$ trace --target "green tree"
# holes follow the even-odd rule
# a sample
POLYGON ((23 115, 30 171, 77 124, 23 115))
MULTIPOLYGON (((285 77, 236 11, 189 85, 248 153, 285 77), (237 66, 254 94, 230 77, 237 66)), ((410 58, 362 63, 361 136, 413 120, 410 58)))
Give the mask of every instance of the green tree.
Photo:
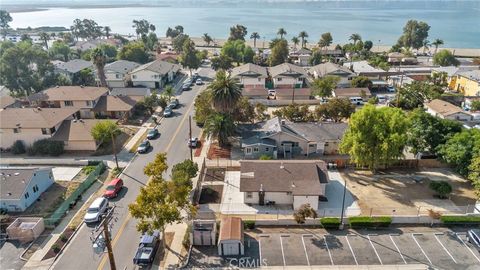
POLYGON ((280 37, 280 39, 284 39, 283 38, 287 33, 285 29, 283 28, 279 28, 278 32, 277 30, 277 35, 281 36, 280 37))
POLYGON ((1 33, 4 40, 5 40, 6 35, 9 28, 10 28, 9 24, 12 20, 12 18, 10 14, 5 10, 0 10, 0 26, 2 33, 1 33))
POLYGON ((57 59, 62 61, 67 62, 71 59, 71 53, 72 53, 70 48, 65 42, 61 41, 54 41, 48 52, 50 56, 54 59, 57 59))
POLYGON ((331 120, 335 122, 339 122, 344 119, 348 119, 351 115, 351 114, 355 112, 355 105, 352 104, 349 99, 334 97, 336 98, 329 99, 328 102, 317 106, 315 109, 315 117, 318 121, 331 120))
POLYGON ((169 37, 173 39, 178 36, 178 35, 183 34, 184 29, 183 26, 179 25, 178 25, 173 28, 173 29, 169 27, 168 28, 166 32, 166 37, 169 37))
POLYGON ((310 204, 302 204, 294 213, 293 215, 295 220, 297 223, 298 224, 304 224, 306 220, 306 218, 312 218, 314 219, 318 217, 316 210, 311 207, 310 204))
POLYGON ((301 40, 301 44, 302 48, 306 47, 306 38, 310 37, 309 36, 307 32, 305 31, 301 31, 298 36, 301 40))
POLYGON ((368 77, 364 76, 359 76, 354 78, 353 78, 351 82, 352 87, 367 87, 367 88, 371 87, 372 83, 372 82, 368 77))
POLYGON ((253 49, 249 46, 245 44, 245 41, 239 40, 228 40, 223 46, 221 51, 221 55, 227 56, 236 61, 238 66, 241 62, 245 63, 249 63, 253 62, 253 58, 254 54, 253 49))
POLYGON ((403 152, 407 139, 406 133, 409 127, 408 120, 400 109, 387 107, 378 108, 367 103, 363 108, 353 113, 350 119, 348 128, 344 136, 340 145, 340 151, 345 154, 349 154, 353 162, 359 166, 365 166, 374 171, 382 165, 389 166, 393 161, 403 157, 403 152))
POLYGON ((149 55, 146 50, 145 45, 141 42, 130 42, 122 47, 119 52, 118 55, 118 59, 121 60, 126 60, 135 62, 143 64, 148 62, 149 60, 149 55))
POLYGON ((196 69, 200 67, 201 61, 201 59, 197 56, 197 52, 198 52, 195 47, 195 43, 189 39, 187 40, 186 40, 183 46, 182 53, 180 56, 180 63, 181 63, 183 67, 187 67, 190 71, 190 75, 192 75, 192 69, 196 69))
POLYGON ((178 53, 182 53, 183 51, 184 46, 186 42, 190 41, 190 37, 188 35, 184 34, 178 34, 172 41, 172 45, 174 50, 178 53))
POLYGON ((468 176, 469 172, 469 167, 472 163, 472 159, 480 155, 480 129, 468 129, 456 134, 449 138, 446 143, 437 147, 437 154, 446 162, 454 166, 458 172, 464 176, 468 176))
POLYGON ((337 85, 340 80, 340 77, 336 76, 329 75, 322 78, 316 79, 315 79, 311 86, 312 90, 312 95, 323 97, 330 97, 332 94, 333 89, 335 89, 337 85))
POLYGON ((455 57, 450 51, 446 50, 441 50, 433 56, 433 61, 435 65, 446 66, 458 66, 460 63, 461 62, 457 59, 455 57))
POLYGON ((106 77, 104 68, 106 63, 106 57, 103 50, 102 49, 97 47, 98 48, 93 49, 91 56, 91 57, 96 68, 98 78, 99 78, 101 88, 102 87, 107 87, 106 77))
POLYGON ((112 29, 108 26, 105 26, 103 30, 104 30, 105 37, 108 39, 110 38, 111 30, 112 29))
POLYGON ((204 125, 208 117, 215 112, 212 106, 212 93, 209 91, 203 91, 195 98, 194 109, 195 107, 194 118, 194 119, 197 123, 197 125, 202 126, 204 125))
POLYGON ((288 58, 289 52, 288 48, 288 44, 286 40, 282 39, 272 48, 271 53, 268 60, 270 66, 275 66, 286 62, 288 58))
POLYGON ((150 32, 146 37, 142 38, 143 42, 148 50, 153 51, 156 47, 158 43, 158 39, 157 35, 153 32, 150 32))
POLYGON ((143 39, 145 39, 150 31, 153 32, 155 32, 155 26, 148 21, 144 19, 140 20, 133 20, 133 26, 131 27, 135 28, 135 31, 137 35, 137 40, 140 36, 143 39))
POLYGON ((317 50, 314 50, 310 58, 309 59, 309 64, 312 66, 314 66, 322 63, 323 57, 323 55, 319 49, 315 49, 317 50))
POLYGON ((175 89, 170 85, 168 85, 164 88, 163 93, 166 97, 167 95, 168 100, 170 101, 172 96, 175 94, 175 89))
POLYGON ((203 37, 203 41, 208 45, 206 46, 210 46, 210 43, 214 41, 213 40, 210 35, 207 34, 209 33, 204 33, 202 39, 203 37))
POLYGON ((248 98, 246 97, 241 97, 237 102, 233 111, 232 115, 234 122, 245 123, 249 122, 253 123, 255 119, 255 107, 250 103, 248 98))
POLYGON ((254 41, 254 46, 256 49, 256 43, 257 39, 260 39, 260 36, 258 32, 253 32, 250 37, 250 39, 253 39, 254 41))
POLYGON ((399 38, 398 43, 401 47, 418 49, 423 46, 424 42, 428 37, 428 33, 431 27, 427 23, 420 21, 413 20, 409 20, 404 27, 402 36, 399 38))
POLYGON ((48 47, 48 42, 51 38, 51 37, 48 33, 44 32, 41 32, 39 35, 40 40, 42 40, 46 50, 50 49, 48 47))
POLYGON ((412 110, 416 108, 421 107, 426 102, 440 97, 443 92, 442 88, 425 82, 420 82, 416 81, 399 88, 397 92, 396 99, 392 103, 397 107, 407 110, 412 110))
POLYGON ((234 134, 235 129, 235 125, 232 118, 229 114, 223 113, 214 113, 209 115, 205 123, 204 128, 204 132, 208 135, 206 136, 212 137, 218 140, 219 145, 222 147, 228 145, 228 138, 234 134))
POLYGON ((217 73, 215 78, 211 84, 207 88, 212 94, 212 102, 215 109, 219 112, 225 113, 226 112, 231 112, 241 97, 242 93, 239 85, 236 79, 231 78, 224 70, 219 70, 217 73))
POLYGON ((223 70, 227 70, 233 67, 233 63, 232 65, 233 59, 230 57, 225 55, 221 55, 217 57, 213 57, 211 60, 211 65, 213 70, 217 71, 222 69, 223 70))
POLYGON ((480 197, 480 151, 472 158, 471 162, 468 168, 469 170, 468 178, 472 183, 474 187, 477 197, 480 197))
POLYGON ((183 172, 187 174, 188 178, 190 178, 190 179, 196 176, 198 172, 199 168, 198 169, 198 164, 189 159, 187 159, 180 163, 175 164, 172 169, 172 175, 173 177, 176 173, 183 172))
POLYGON ((480 109, 480 100, 475 100, 471 102, 471 108, 469 108, 473 111, 479 111, 480 109))
POLYGON ((98 48, 100 48, 104 53, 107 58, 107 62, 109 60, 114 60, 117 56, 118 51, 116 47, 112 45, 108 44, 102 44, 97 47, 98 48))
POLYGON ((320 39, 318 43, 318 44, 320 48, 324 48, 326 49, 332 44, 333 40, 332 36, 330 32, 327 32, 322 34, 320 39))
POLYGON ((356 45, 358 41, 361 41, 362 39, 360 35, 361 34, 355 33, 353 34, 351 34, 349 38, 349 40, 353 41, 353 45, 356 45))
POLYGON ((436 54, 439 46, 444 44, 444 41, 442 39, 438 39, 438 38, 436 39, 431 43, 435 48, 434 54, 436 54))
POLYGON ((269 114, 268 116, 267 111, 268 107, 262 103, 259 102, 255 104, 255 118, 260 121, 263 121, 268 119, 269 118, 269 114))
POLYGON ((309 122, 314 120, 313 114, 309 111, 308 105, 289 104, 291 105, 289 105, 281 108, 274 111, 272 115, 286 119, 293 122, 309 122))
POLYGON ((113 121, 107 120, 103 120, 105 121, 100 121, 95 124, 91 130, 91 135, 95 140, 96 141, 101 143, 99 144, 107 143, 111 142, 113 148, 113 152, 115 159, 116 163, 116 167, 118 168, 118 164, 117 155, 115 147, 115 139, 120 133, 121 135, 121 131, 118 125, 113 121))
POLYGON ((373 42, 369 40, 368 40, 364 42, 363 46, 366 51, 370 51, 371 50, 373 46, 373 42))
POLYGON ((230 28, 230 35, 228 39, 229 40, 241 40, 245 41, 245 36, 248 34, 247 29, 245 26, 237 24, 231 27, 230 28))
POLYGON ((73 85, 77 85, 92 86, 95 84, 95 80, 93 71, 89 68, 84 68, 86 69, 83 69, 79 72, 73 76, 72 83, 73 85))
POLYGON ((294 45, 294 50, 298 49, 297 48, 297 44, 298 45, 300 41, 298 37, 294 36, 291 40, 294 45))
POLYGON ((431 181, 429 184, 430 189, 431 189, 437 193, 438 197, 443 199, 448 197, 446 196, 451 193, 453 190, 453 189, 450 183, 445 181, 431 181))

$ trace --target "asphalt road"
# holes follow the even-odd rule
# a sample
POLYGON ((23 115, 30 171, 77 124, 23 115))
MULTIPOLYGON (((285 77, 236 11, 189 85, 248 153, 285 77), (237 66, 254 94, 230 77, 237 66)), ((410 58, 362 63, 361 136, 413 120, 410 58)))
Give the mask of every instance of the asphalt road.
MULTIPOLYGON (((140 235, 136 230, 136 220, 130 217, 128 211, 128 204, 134 201, 138 194, 141 186, 145 185, 148 179, 143 172, 144 166, 153 160, 156 154, 160 152, 166 152, 169 166, 166 177, 168 178, 172 166, 190 157, 190 151, 187 145, 189 126, 188 116, 193 114, 193 100, 199 92, 206 88, 206 84, 201 86, 193 86, 191 90, 183 92, 178 98, 181 105, 175 110, 172 117, 162 119, 158 127, 160 135, 157 139, 151 141, 153 147, 148 153, 137 155, 126 168, 121 176, 125 183, 125 187, 117 199, 111 200, 116 204, 115 218, 112 229, 112 235, 115 260, 117 269, 135 269, 132 260, 137 248, 140 235)), ((110 269, 108 259, 102 259, 107 254, 94 254, 90 237, 92 228, 83 223, 77 234, 54 265, 53 269, 77 269, 81 270, 92 269, 110 269)), ((211 68, 201 67, 198 74, 204 79, 213 78, 214 72, 211 68)), ((192 136, 199 136, 200 130, 192 119, 192 136)))

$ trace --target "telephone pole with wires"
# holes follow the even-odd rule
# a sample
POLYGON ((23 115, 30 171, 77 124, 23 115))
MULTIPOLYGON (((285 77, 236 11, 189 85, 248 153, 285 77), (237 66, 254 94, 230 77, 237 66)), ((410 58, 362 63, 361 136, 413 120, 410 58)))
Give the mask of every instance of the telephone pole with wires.
POLYGON ((116 270, 115 262, 111 240, 111 228, 112 224, 110 222, 117 219, 117 218, 113 216, 115 207, 115 205, 105 213, 101 222, 92 232, 90 239, 92 242, 93 248, 95 253, 100 253, 104 252, 106 246, 110 265, 110 270, 116 270))

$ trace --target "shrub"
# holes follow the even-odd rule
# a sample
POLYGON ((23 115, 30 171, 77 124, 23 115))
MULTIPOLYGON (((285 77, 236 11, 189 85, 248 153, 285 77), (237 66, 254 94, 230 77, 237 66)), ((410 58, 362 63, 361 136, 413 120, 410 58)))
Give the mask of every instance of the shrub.
POLYGON ((440 219, 444 224, 480 224, 480 216, 441 216, 440 219))
POLYGON ((41 140, 35 141, 32 147, 32 152, 35 156, 35 154, 45 155, 58 156, 64 153, 64 143, 60 141, 52 141, 47 139, 43 139, 41 140))
POLYGON ((66 235, 62 234, 60 236, 60 240, 65 243, 68 239, 68 237, 66 235))
POLYGON ((54 244, 52 247, 52 250, 55 252, 53 253, 58 253, 60 250, 60 248, 58 244, 54 244))
POLYGON ((189 248, 190 244, 190 234, 192 230, 192 229, 191 225, 188 225, 186 232, 182 241, 182 245, 187 249, 189 248))
POLYGON ((434 190, 437 194, 438 194, 439 198, 447 198, 447 195, 451 193, 453 190, 451 184, 445 181, 431 181, 429 185, 430 189, 434 190))
POLYGON ((320 219, 320 224, 324 227, 322 228, 329 229, 338 229, 340 225, 340 218, 332 217, 325 217, 320 219))
POLYGON ((16 140, 12 146, 11 148, 11 152, 14 154, 22 154, 26 152, 26 149, 23 141, 19 140, 16 140))
POLYGON ((389 217, 363 217, 359 216, 361 217, 350 217, 349 220, 350 226, 353 228, 362 228, 381 227, 388 227, 391 223, 393 218, 389 217))
POLYGON ((96 169, 96 166, 90 165, 85 167, 81 170, 87 175, 88 175, 96 169))
POLYGON ((265 154, 262 155, 258 158, 261 160, 271 160, 272 158, 272 156, 265 154))
POLYGON ((250 230, 255 228, 255 221, 253 220, 245 220, 244 223, 244 229, 248 229, 250 230))

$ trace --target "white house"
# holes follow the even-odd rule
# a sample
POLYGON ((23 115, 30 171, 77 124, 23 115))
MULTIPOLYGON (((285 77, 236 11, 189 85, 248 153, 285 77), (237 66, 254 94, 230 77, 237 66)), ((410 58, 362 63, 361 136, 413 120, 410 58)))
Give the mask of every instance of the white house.
POLYGON ((336 76, 340 78, 340 80, 337 84, 337 87, 343 88, 350 87, 352 78, 356 77, 356 74, 346 67, 336 64, 329 62, 327 62, 311 67, 308 71, 315 79, 322 78, 326 76, 336 76))
POLYGON ((439 99, 435 99, 425 105, 428 113, 434 116, 444 119, 456 120, 461 121, 469 121, 473 119, 472 115, 464 111, 460 108, 448 102, 439 99))
POLYGON ((325 187, 329 180, 325 162, 316 160, 254 160, 248 161, 244 160, 239 162, 241 167, 240 191, 244 193, 244 202, 248 204, 254 204, 263 205, 270 201, 278 205, 291 205, 295 210, 304 204, 309 204, 314 209, 318 209, 319 196, 325 196, 325 187))
MULTIPOLYGON (((131 80, 129 73, 136 68, 140 66, 138 63, 124 60, 119 60, 108 64, 104 67, 107 85, 111 88, 118 87, 126 87, 129 80, 131 80)), ((96 80, 99 81, 97 74, 96 76, 96 80)))
POLYGON ((39 196, 51 186, 54 182, 53 174, 51 168, 36 168, 32 169, 18 168, 0 168, 0 176, 2 187, 0 190, 0 208, 7 210, 9 212, 22 212, 37 200, 39 196))
POLYGON ((155 61, 145 64, 136 68, 130 72, 132 82, 134 86, 140 86, 152 88, 162 88, 166 83, 174 80, 175 76, 180 69, 179 65, 164 61, 159 60, 155 60, 155 61))
POLYGON ((232 78, 237 78, 240 84, 244 86, 245 89, 265 89, 265 81, 268 76, 267 68, 252 63, 248 63, 243 65, 233 68, 230 74, 232 78))
POLYGON ((272 79, 274 88, 302 88, 308 75, 306 71, 302 67, 298 66, 288 63, 284 63, 270 68, 268 70, 272 79))

